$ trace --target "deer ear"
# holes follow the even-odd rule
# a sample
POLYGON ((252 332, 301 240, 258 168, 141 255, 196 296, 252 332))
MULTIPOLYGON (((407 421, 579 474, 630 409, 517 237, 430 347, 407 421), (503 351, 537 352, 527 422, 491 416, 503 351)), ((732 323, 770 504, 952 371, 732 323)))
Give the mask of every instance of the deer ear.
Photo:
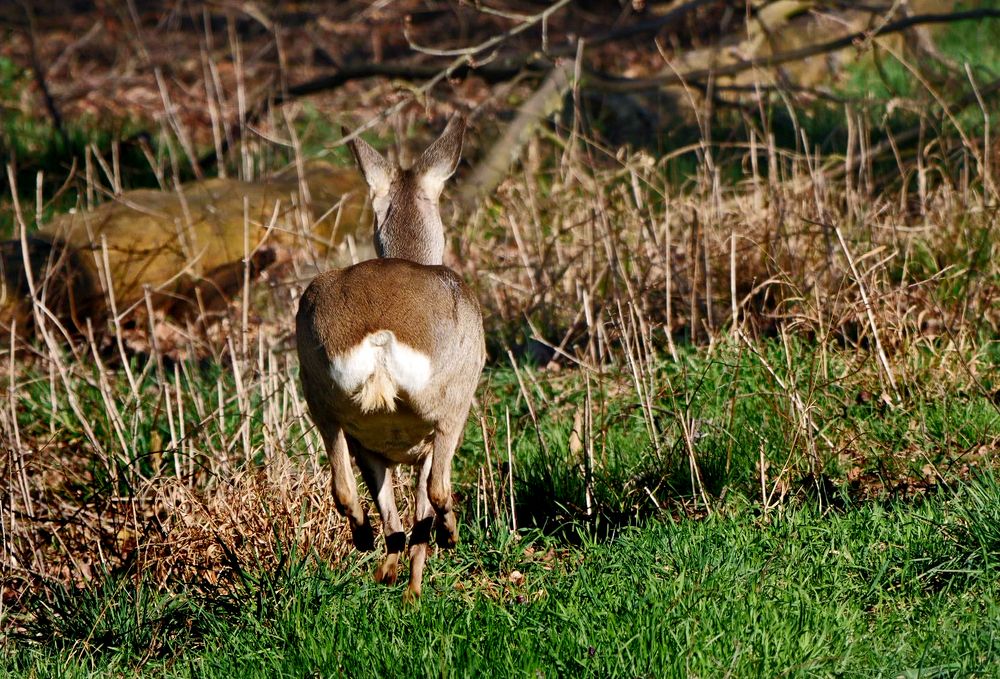
MULTIPOLYGON (((347 143, 362 173, 372 192, 377 194, 388 191, 393 172, 391 164, 376 150, 361 138, 357 137, 347 143)), ((341 128, 344 136, 349 134, 347 128, 341 128)))
POLYGON ((451 119, 439 138, 429 147, 425 151, 414 165, 412 169, 425 192, 431 197, 437 198, 440 194, 446 180, 454 174, 460 160, 466 121, 465 116, 456 113, 451 119))

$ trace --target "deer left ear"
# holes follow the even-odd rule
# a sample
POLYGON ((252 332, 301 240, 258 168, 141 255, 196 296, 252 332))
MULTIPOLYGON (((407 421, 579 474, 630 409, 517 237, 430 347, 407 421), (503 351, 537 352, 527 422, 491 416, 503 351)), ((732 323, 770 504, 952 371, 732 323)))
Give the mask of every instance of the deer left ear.
POLYGON ((455 114, 451 119, 439 138, 428 148, 424 152, 412 168, 422 187, 429 197, 436 198, 440 195, 446 180, 454 174, 460 160, 466 123, 466 117, 461 114, 455 114))
MULTIPOLYGON (((373 194, 384 193, 388 191, 393 173, 393 167, 381 154, 358 136, 347 144, 353 155, 357 164, 373 194)), ((343 136, 348 136, 347 128, 342 128, 343 136)))

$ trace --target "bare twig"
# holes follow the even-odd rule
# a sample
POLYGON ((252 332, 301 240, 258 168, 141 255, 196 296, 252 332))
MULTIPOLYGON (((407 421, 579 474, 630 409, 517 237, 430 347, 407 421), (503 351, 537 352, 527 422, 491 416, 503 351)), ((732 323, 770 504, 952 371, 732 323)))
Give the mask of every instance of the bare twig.
POLYGON ((43 67, 37 49, 36 24, 31 4, 26 2, 22 4, 28 20, 28 27, 27 34, 29 46, 32 70, 37 85, 42 94, 46 109, 61 140, 64 145, 68 145, 68 136, 66 132, 62 116, 51 93, 46 80, 47 69, 43 67))

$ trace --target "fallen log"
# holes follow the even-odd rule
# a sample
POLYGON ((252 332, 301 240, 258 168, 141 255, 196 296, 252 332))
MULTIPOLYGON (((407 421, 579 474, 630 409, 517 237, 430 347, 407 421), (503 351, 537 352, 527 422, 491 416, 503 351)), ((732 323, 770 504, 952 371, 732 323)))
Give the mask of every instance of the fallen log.
POLYGON ((311 250, 337 261, 338 249, 348 236, 357 236, 369 248, 370 237, 359 234, 366 229, 366 189, 356 171, 338 168, 324 162, 312 161, 304 164, 301 174, 292 167, 265 182, 255 183, 219 178, 187 183, 174 192, 146 189, 128 191, 94 209, 61 215, 24 238, 0 243, 0 326, 9 331, 14 320, 22 333, 30 330, 34 316, 30 281, 34 283, 35 299, 71 332, 85 332, 88 320, 99 331, 114 312, 122 319, 137 305, 144 309, 147 290, 154 308, 176 317, 226 305, 243 284, 245 259, 253 277, 277 263, 287 260, 289 252, 311 250))

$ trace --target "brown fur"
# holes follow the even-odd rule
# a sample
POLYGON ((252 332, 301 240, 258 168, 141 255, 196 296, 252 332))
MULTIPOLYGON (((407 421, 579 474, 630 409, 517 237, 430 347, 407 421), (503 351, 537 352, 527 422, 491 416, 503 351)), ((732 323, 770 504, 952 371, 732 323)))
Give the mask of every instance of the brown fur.
POLYGON ((318 330, 320 340, 330 356, 347 351, 368 335, 382 329, 392 330, 400 341, 426 354, 433 354, 443 338, 435 335, 438 319, 446 318, 457 319, 460 305, 474 305, 478 310, 478 301, 456 273, 444 266, 424 266, 402 258, 368 260, 344 269, 325 272, 315 278, 301 299, 299 314, 309 316, 318 330))

